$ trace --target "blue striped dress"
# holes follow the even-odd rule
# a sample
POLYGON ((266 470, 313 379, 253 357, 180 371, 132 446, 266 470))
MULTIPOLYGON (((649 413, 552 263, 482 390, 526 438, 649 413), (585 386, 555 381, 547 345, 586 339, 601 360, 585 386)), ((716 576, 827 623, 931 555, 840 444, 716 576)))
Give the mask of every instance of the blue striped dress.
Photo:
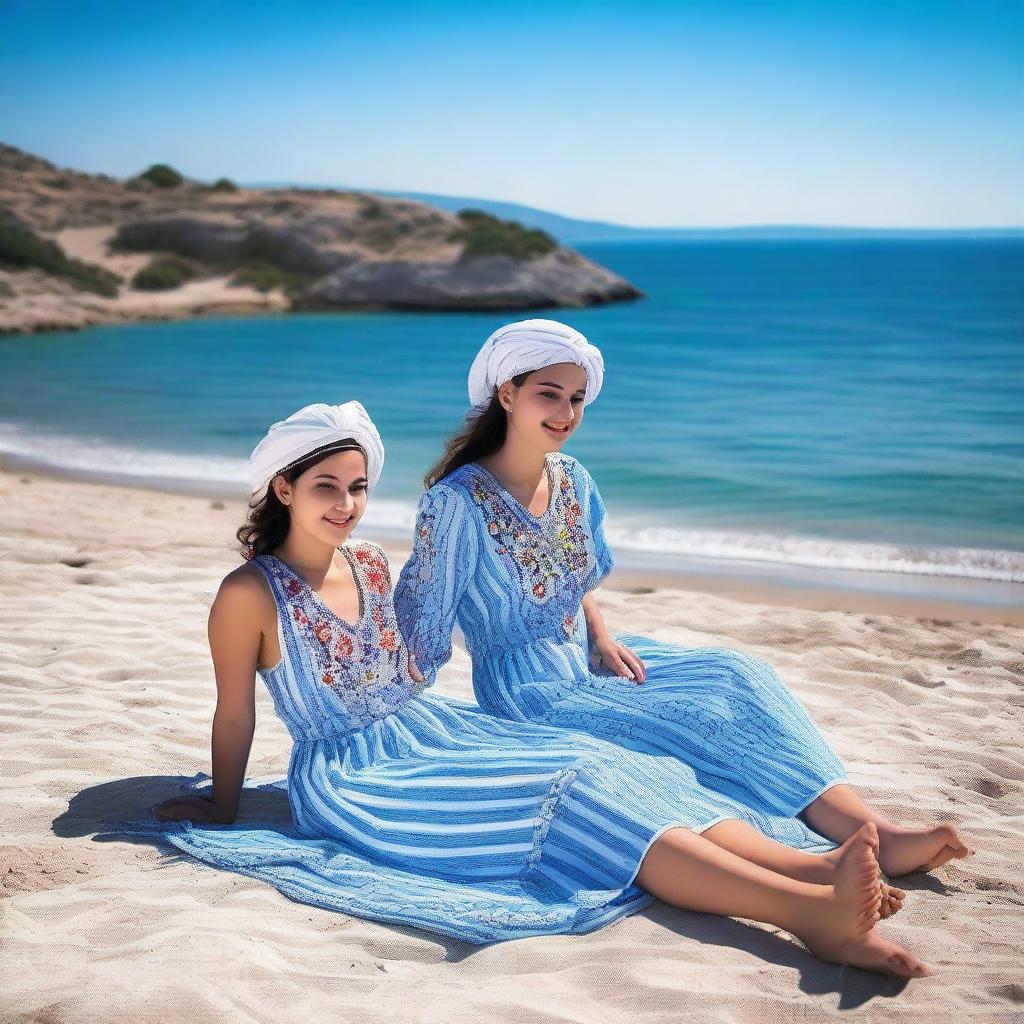
MULTIPOLYGON (((178 849, 208 864, 262 879, 295 900, 385 922, 409 925, 477 943, 550 933, 591 931, 647 906, 653 898, 633 882, 648 848, 667 828, 682 826, 700 832, 729 817, 771 829, 764 815, 700 784, 689 767, 676 760, 632 751, 582 733, 493 716, 473 704, 428 692, 408 675, 408 652, 396 623, 387 558, 378 546, 364 542, 342 545, 360 596, 360 618, 353 624, 337 616, 289 565, 269 553, 252 559, 269 581, 277 609, 280 662, 259 672, 293 741, 285 788, 292 822, 284 828, 241 818, 231 825, 160 822, 135 829, 159 834, 178 849)), ((834 847, 818 836, 823 850, 834 847)))
POLYGON ((673 757, 692 768, 703 786, 728 795, 773 818, 795 819, 798 827, 785 842, 810 850, 821 840, 794 817, 827 788, 849 780, 844 766, 805 711, 765 659, 717 645, 689 648, 623 632, 615 639, 634 650, 646 664, 647 678, 641 685, 606 671, 595 674, 588 661, 589 642, 580 600, 609 574, 614 562, 603 533, 604 506, 592 477, 576 459, 564 453, 547 454, 550 501, 546 512, 537 517, 510 495, 493 474, 476 462, 459 467, 424 493, 419 504, 413 550, 400 575, 395 595, 399 626, 428 681, 450 657, 453 626, 459 624, 472 660, 474 692, 481 707, 505 718, 576 729, 636 751, 673 757))

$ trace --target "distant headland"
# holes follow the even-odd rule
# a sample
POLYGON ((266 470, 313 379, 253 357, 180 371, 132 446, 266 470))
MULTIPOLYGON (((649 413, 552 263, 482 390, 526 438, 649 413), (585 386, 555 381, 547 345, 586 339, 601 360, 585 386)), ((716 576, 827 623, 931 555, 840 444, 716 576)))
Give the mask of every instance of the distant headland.
POLYGON ((445 210, 417 200, 335 189, 242 187, 224 177, 208 184, 188 179, 168 164, 156 164, 128 180, 64 169, 15 147, 0 144, 0 333, 69 329, 125 320, 177 318, 208 313, 362 309, 506 311, 594 305, 643 297, 631 283, 558 243, 549 233, 475 209, 445 210))

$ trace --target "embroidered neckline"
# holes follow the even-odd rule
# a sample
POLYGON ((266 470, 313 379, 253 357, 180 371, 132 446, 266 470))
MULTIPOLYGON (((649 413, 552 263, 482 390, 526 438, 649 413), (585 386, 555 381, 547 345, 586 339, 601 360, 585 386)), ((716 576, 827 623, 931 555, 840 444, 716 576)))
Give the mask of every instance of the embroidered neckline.
POLYGON ((301 576, 287 562, 275 555, 258 555, 264 567, 277 579, 283 600, 278 609, 279 617, 286 607, 299 643, 308 650, 314 679, 334 690, 347 715, 349 728, 359 728, 394 711, 424 686, 409 679, 403 656, 403 642, 395 620, 393 606, 387 598, 390 582, 386 556, 374 544, 364 543, 354 547, 338 547, 350 564, 360 597, 361 613, 359 620, 353 624, 332 611, 301 576))
POLYGON ((478 462, 469 463, 472 468, 485 474, 494 485, 505 502, 512 504, 517 511, 521 511, 533 522, 539 524, 548 519, 554 512, 556 501, 561 496, 561 488, 556 477, 561 475, 561 464, 557 462, 557 473, 554 453, 546 453, 545 458, 545 471, 548 482, 549 491, 547 508, 539 515, 534 514, 508 491, 501 482, 489 469, 478 462))
MULTIPOLYGON (((581 523, 582 513, 572 478, 556 453, 549 453, 553 490, 547 514, 536 518, 502 488, 492 473, 474 463, 467 464, 470 468, 465 484, 472 500, 480 511, 495 553, 502 557, 519 580, 528 598, 535 603, 545 604, 563 589, 561 584, 569 574, 586 569, 589 558, 586 533, 581 523)), ((578 624, 574 614, 563 615, 562 627, 567 635, 574 635, 578 624)))
POLYGON ((289 564, 275 555, 267 553, 266 557, 273 559, 286 569, 292 579, 297 580, 299 587, 308 594, 312 602, 318 609, 351 632, 358 632, 367 617, 369 603, 366 598, 360 573, 357 562, 346 545, 341 545, 336 549, 342 552, 350 566, 359 601, 359 616, 354 622, 347 620, 332 610, 302 576, 289 564))

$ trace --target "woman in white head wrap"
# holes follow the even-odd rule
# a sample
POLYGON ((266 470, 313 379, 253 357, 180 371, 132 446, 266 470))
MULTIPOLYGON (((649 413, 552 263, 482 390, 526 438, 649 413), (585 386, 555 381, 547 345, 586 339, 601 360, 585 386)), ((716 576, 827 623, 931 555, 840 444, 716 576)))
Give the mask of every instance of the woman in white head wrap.
MULTIPOLYGON (((581 730, 653 754, 672 756, 694 769, 705 784, 734 796, 764 815, 769 826, 721 837, 733 852, 755 852, 763 861, 798 870, 802 856, 830 840, 842 843, 867 821, 879 823, 882 866, 896 875, 967 851, 951 826, 906 831, 866 806, 853 788, 840 758, 768 661, 724 647, 681 647, 631 632, 610 633, 592 594, 615 565, 604 532, 605 508, 596 484, 581 462, 560 449, 580 429, 585 409, 602 387, 604 367, 600 352, 579 332, 551 320, 528 320, 503 326, 489 337, 474 360, 469 375, 470 416, 426 479, 411 556, 400 576, 394 597, 401 627, 423 677, 432 679, 449 655, 451 630, 458 623, 472 659, 475 696, 483 707, 499 715, 581 730)), ((899 909, 900 890, 891 889, 882 911, 886 915, 899 909)))
MULTIPOLYGON (((339 529, 346 535, 360 516, 368 493, 376 486, 383 468, 384 450, 378 431, 363 406, 356 400, 339 405, 309 404, 282 421, 274 422, 249 457, 250 513, 248 522, 236 533, 248 557, 276 549, 293 525, 298 542, 307 537, 320 555, 336 547, 339 529), (344 469, 360 470, 352 482, 353 506, 336 507, 327 499, 337 497, 337 490, 332 495, 320 476, 329 477, 331 466, 322 467, 323 472, 309 476, 308 470, 336 452, 339 458, 331 460, 344 469), (295 517, 296 507, 289 512, 296 486, 321 500, 314 506, 301 505, 304 512, 309 507, 309 516, 295 517)), ((309 562, 311 552, 297 553, 301 562, 309 562)))
POLYGON ((550 933, 589 932, 648 905, 656 895, 677 906, 752 917, 793 930, 824 958, 896 973, 925 974, 927 968, 865 925, 866 905, 878 898, 877 873, 867 832, 850 843, 837 897, 824 885, 795 886, 793 880, 729 855, 701 834, 732 819, 758 820, 744 805, 703 787, 683 765, 590 737, 489 715, 474 705, 427 692, 409 675, 409 654, 397 629, 386 554, 375 543, 349 540, 380 472, 384 452, 378 434, 361 405, 309 406, 271 428, 250 459, 254 508, 280 506, 289 524, 274 545, 259 527, 245 539, 258 552, 223 580, 210 612, 209 633, 217 684, 211 795, 174 796, 156 808, 166 841, 210 864, 257 877, 312 905, 439 932, 476 943, 550 933), (287 779, 260 788, 286 788, 293 827, 258 819, 258 807, 237 822, 254 723, 255 677, 261 675, 293 740, 287 779))

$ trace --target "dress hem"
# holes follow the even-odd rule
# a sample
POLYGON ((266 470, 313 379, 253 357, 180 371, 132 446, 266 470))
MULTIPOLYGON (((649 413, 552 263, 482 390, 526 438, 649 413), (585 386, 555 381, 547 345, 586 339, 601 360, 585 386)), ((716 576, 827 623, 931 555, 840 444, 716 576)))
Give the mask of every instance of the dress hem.
POLYGON ((791 817, 795 817, 804 810, 819 797, 828 790, 842 784, 849 784, 849 775, 844 775, 843 777, 835 779, 827 783, 819 789, 812 795, 801 803, 792 808, 782 812, 786 816, 791 817))
POLYGON ((640 857, 635 870, 629 880, 623 888, 627 889, 633 885, 646 857, 654 843, 663 836, 666 832, 675 828, 683 828, 699 835, 724 820, 745 820, 732 815, 722 815, 705 825, 699 826, 693 826, 677 821, 669 823, 661 827, 652 837, 646 845, 640 857))

